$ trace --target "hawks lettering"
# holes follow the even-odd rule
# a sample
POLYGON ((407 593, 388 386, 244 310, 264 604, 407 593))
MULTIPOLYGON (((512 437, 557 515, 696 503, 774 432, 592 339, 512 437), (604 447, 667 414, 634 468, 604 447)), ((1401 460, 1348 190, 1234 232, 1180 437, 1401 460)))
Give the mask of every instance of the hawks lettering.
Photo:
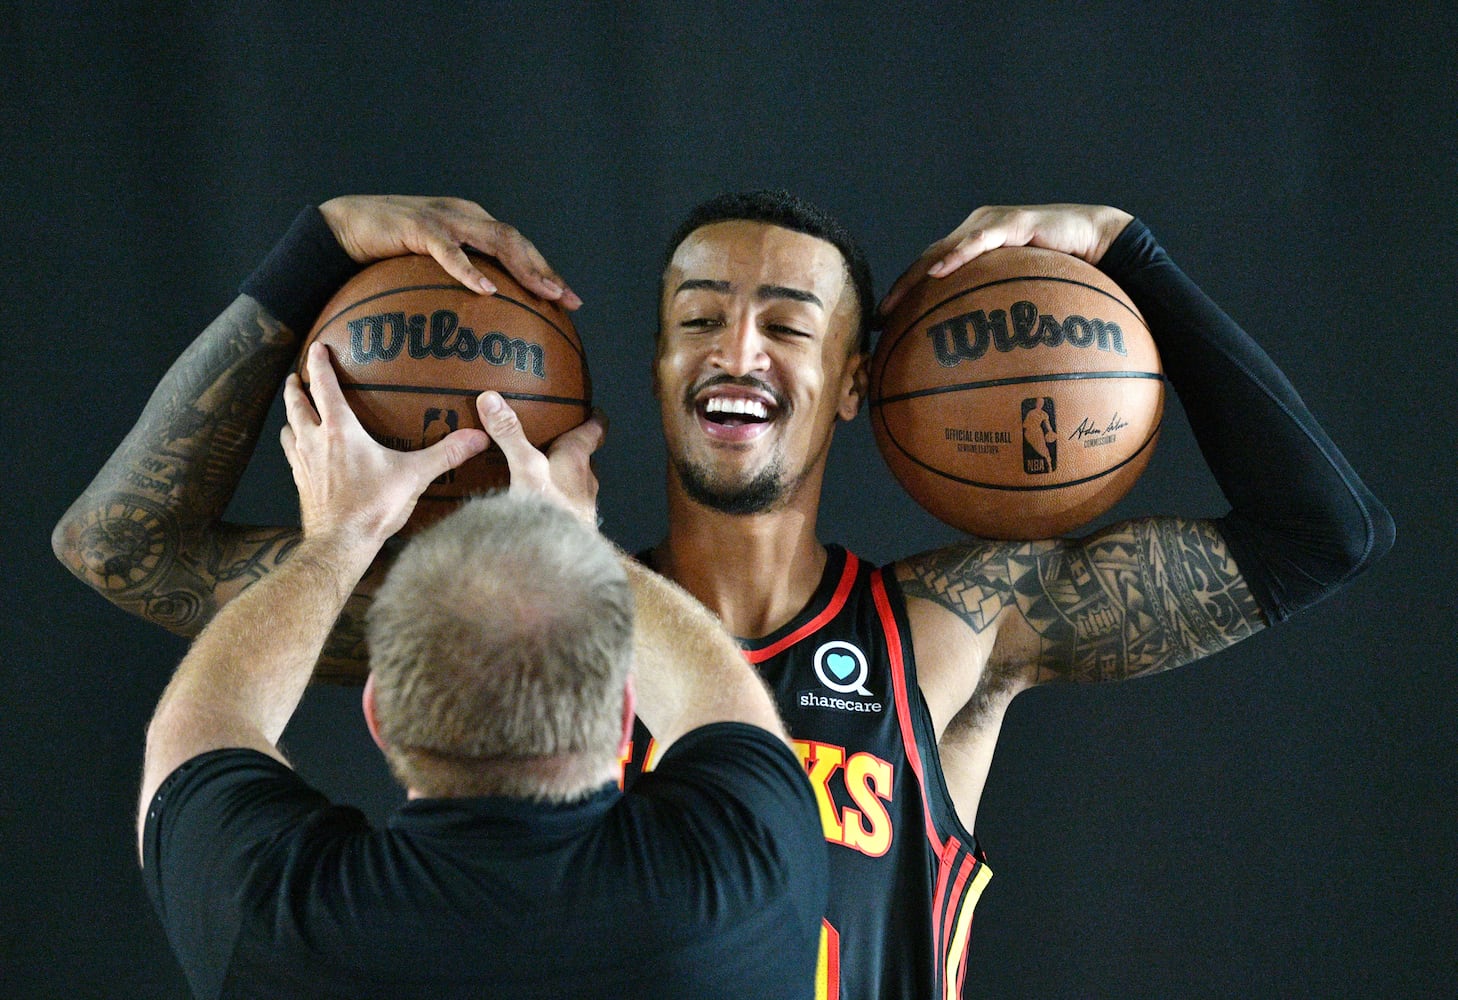
POLYGON ((817 742, 797 739, 794 743, 797 754, 806 770, 818 802, 824 836, 827 842, 844 846, 870 857, 882 857, 890 848, 894 832, 886 805, 893 797, 893 769, 890 763, 866 752, 856 752, 847 759, 844 747, 817 742), (838 777, 854 806, 838 806, 832 791, 832 780, 838 777))

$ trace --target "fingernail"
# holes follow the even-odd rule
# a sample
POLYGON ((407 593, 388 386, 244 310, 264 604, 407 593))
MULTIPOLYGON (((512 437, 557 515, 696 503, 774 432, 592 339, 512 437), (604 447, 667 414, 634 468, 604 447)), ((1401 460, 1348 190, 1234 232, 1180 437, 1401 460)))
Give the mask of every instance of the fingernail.
POLYGON ((552 280, 543 278, 542 281, 543 286, 555 294, 559 296, 564 292, 563 288, 552 280))
POLYGON ((933 276, 940 276, 945 269, 945 260, 936 262, 932 267, 929 268, 927 273, 933 276))
POLYGON ((484 276, 478 280, 478 285, 484 293, 489 295, 497 292, 496 286, 484 276))
POLYGON ((482 403, 483 408, 489 412, 497 412, 502 408, 503 404, 502 398, 495 392, 488 391, 484 395, 482 403))

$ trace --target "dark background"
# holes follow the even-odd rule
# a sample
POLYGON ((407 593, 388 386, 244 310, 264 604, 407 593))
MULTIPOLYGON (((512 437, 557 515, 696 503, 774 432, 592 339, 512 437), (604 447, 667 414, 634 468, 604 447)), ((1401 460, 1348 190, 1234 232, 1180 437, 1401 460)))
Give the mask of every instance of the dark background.
MULTIPOLYGON (((722 189, 783 184, 826 205, 863 237, 882 292, 904 265, 981 203, 1069 200, 1115 203, 1143 217, 1188 272, 1267 347, 1399 521, 1398 548, 1368 577, 1287 625, 1187 670, 1104 689, 1037 689, 1014 702, 982 807, 978 832, 997 874, 977 910, 970 992, 993 997, 1452 997, 1458 989, 1455 739, 1454 462, 1455 17, 1446 5, 1241 4, 917 5, 738 3, 523 5, 343 5, 178 4, 175 13, 8 5, 0 38, 4 328, 4 701, 0 705, 0 995, 18 997, 183 997, 185 988, 139 885, 132 824, 143 724, 185 644, 111 606, 63 572, 48 550, 49 529, 128 429, 173 357, 222 308, 301 205, 351 191, 472 197, 531 237, 588 303, 578 315, 613 431, 600 459, 606 532, 629 548, 655 541, 663 521, 661 452, 647 376, 660 245, 688 206, 722 189)), ((863 418, 841 431, 826 492, 821 533, 882 561, 951 539, 889 480, 863 418)), ((313 689, 285 743, 308 778, 382 816, 398 799, 358 720, 355 689, 313 689)), ((1152 468, 1116 513, 1224 511, 1176 406, 1152 468)), ((230 516, 263 523, 293 520, 295 498, 276 440, 278 408, 230 516)))

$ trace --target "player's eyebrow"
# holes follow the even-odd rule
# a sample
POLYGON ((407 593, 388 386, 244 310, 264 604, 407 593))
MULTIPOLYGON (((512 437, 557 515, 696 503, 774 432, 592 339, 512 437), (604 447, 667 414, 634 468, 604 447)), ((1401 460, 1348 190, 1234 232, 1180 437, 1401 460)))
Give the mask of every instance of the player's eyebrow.
MULTIPOLYGON (((824 305, 818 296, 808 291, 787 286, 771 285, 761 285, 756 289, 755 297, 761 301, 780 298, 812 304, 824 309, 824 305)), ((734 285, 728 281, 709 279, 686 279, 675 290, 675 295, 694 290, 705 290, 723 294, 731 294, 734 290, 734 285)))
POLYGON ((756 291, 756 298, 763 300, 778 298, 785 298, 815 305, 823 309, 824 305, 818 296, 808 291, 785 286, 767 285, 761 285, 756 291))
POLYGON ((675 290, 675 295, 681 294, 688 291, 701 290, 707 290, 723 294, 727 294, 733 291, 733 285, 728 281, 705 279, 686 279, 675 290))

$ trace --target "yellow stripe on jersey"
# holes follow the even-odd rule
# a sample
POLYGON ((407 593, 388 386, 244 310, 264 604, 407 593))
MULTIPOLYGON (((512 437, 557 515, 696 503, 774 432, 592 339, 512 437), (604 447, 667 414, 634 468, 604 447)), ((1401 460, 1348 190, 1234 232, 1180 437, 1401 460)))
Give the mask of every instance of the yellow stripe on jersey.
POLYGON ((840 1000, 840 953, 839 934, 827 920, 822 919, 818 958, 816 968, 814 997, 818 1000, 840 1000))
POLYGON ((972 920, 973 911, 987 883, 992 876, 991 870, 984 864, 979 864, 973 877, 962 897, 956 918, 952 938, 946 954, 944 988, 946 1000, 959 1000, 958 974, 964 961, 972 920))

